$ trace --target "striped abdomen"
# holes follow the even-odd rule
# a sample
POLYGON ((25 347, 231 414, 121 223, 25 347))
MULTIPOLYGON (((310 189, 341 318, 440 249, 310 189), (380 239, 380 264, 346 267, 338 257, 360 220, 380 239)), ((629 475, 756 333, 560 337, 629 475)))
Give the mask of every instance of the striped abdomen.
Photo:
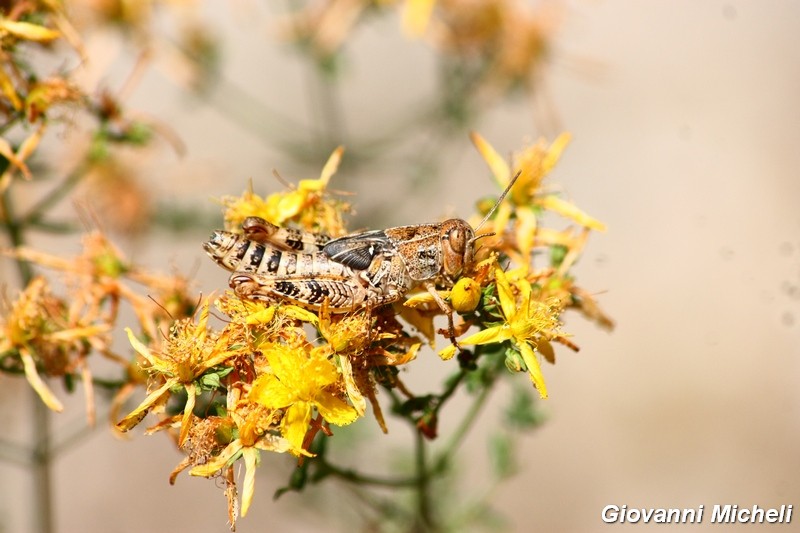
POLYGON ((322 275, 329 278, 343 278, 352 276, 352 271, 347 267, 331 259, 322 251, 309 253, 281 250, 272 246, 250 240, 241 235, 223 231, 215 231, 211 239, 204 244, 204 248, 210 257, 221 266, 230 271, 254 273, 272 277, 285 278, 299 275, 304 276, 322 275))

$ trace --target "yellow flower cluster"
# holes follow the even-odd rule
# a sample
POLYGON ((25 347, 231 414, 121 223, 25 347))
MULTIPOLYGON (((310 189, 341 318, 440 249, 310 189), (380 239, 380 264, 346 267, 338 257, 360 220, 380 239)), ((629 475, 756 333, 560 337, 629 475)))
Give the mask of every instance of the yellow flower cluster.
POLYGON ((62 404, 41 377, 64 377, 74 374, 81 375, 86 392, 88 420, 94 423, 93 378, 87 358, 94 351, 117 363, 127 370, 128 385, 120 388, 112 409, 112 417, 140 379, 137 367, 112 351, 110 334, 117 324, 120 306, 124 302, 131 306, 139 321, 141 330, 151 338, 158 337, 158 324, 189 313, 193 306, 186 280, 180 276, 163 276, 150 273, 131 263, 99 232, 92 232, 84 238, 82 254, 68 259, 23 247, 4 251, 7 255, 61 272, 64 276, 65 295, 56 295, 44 277, 35 277, 20 293, 15 300, 8 302, 0 316, 0 361, 5 372, 22 367, 28 381, 47 406, 56 411, 62 411, 62 404), (131 286, 130 282, 148 287, 154 299, 145 298, 131 286))
MULTIPOLYGON (((234 488, 233 465, 242 458, 245 468, 241 515, 245 514, 252 503, 255 471, 261 451, 289 453, 301 458, 313 456, 311 442, 320 433, 331 435, 330 426, 345 426, 366 415, 368 400, 381 429, 387 430, 377 395, 378 386, 396 390, 410 399, 414 398, 396 374, 385 370, 412 362, 426 339, 433 343, 433 318, 443 313, 430 291, 412 295, 403 303, 344 314, 330 313, 326 302, 318 312, 287 303, 247 300, 230 291, 202 302, 196 319, 186 318, 174 323, 168 337, 141 340, 128 329, 130 341, 150 377, 147 398, 116 426, 125 432, 139 423, 148 412, 163 412, 172 397, 180 401, 179 414, 164 418, 150 430, 171 429, 177 432, 177 442, 188 455, 171 475, 171 482, 185 468, 194 476, 217 477, 234 488), (209 322, 212 306, 227 317, 222 331, 214 331, 209 322), (411 333, 406 324, 414 325, 423 338, 411 333)), ((469 371, 463 355, 475 362, 481 357, 500 357, 511 371, 528 373, 542 399, 548 396, 539 358, 554 362, 553 341, 575 348, 560 328, 560 316, 567 307, 590 308, 599 314, 590 297, 575 287, 567 271, 586 239, 555 233, 536 224, 542 210, 554 210, 585 229, 604 229, 601 223, 541 188, 542 179, 554 166, 569 137, 563 136, 550 145, 540 142, 523 150, 509 167, 482 137, 472 137, 502 188, 518 173, 517 182, 484 226, 493 236, 481 237, 480 259, 468 268, 451 289, 438 292, 461 317, 454 329, 459 342, 438 351, 441 358, 448 361, 461 351, 462 372, 469 371), (558 246, 560 262, 548 265, 534 265, 534 250, 558 246)), ((263 199, 248 191, 238 198, 223 198, 226 226, 236 229, 247 216, 260 216, 273 223, 337 235, 343 233, 342 204, 325 190, 342 156, 341 147, 334 152, 318 179, 302 181, 298 187, 263 199)), ((435 418, 419 418, 419 428, 428 436, 436 435, 435 418)), ((228 490, 229 512, 232 522, 239 513, 234 490, 228 490)))

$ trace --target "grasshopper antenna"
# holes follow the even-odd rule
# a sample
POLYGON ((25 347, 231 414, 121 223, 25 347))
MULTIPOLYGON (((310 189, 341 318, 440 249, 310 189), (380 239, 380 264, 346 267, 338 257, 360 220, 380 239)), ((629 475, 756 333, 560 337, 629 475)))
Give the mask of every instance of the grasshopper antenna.
MULTIPOLYGON (((515 183, 520 176, 522 171, 520 169, 513 177, 494 205, 474 230, 475 234, 484 225, 500 205, 515 183)), ((477 235, 470 240, 471 243, 478 239, 494 235, 494 233, 487 233, 485 234, 477 235)))

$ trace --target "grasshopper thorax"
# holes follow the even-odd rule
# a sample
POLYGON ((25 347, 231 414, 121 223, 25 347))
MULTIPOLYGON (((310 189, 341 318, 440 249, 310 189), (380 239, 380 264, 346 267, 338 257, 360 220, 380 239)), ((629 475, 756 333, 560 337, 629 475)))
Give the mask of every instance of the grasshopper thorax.
POLYGON ((455 281, 472 264, 474 255, 474 232, 470 224, 461 219, 452 219, 442 222, 440 236, 442 255, 442 274, 451 281, 455 281))

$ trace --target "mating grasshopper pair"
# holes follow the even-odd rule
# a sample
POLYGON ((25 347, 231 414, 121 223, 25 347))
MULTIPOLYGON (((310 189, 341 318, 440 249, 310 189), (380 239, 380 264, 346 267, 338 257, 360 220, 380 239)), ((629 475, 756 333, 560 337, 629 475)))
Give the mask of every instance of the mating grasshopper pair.
MULTIPOLYGON (((228 283, 240 297, 257 300, 285 301, 317 312, 326 301, 330 312, 341 313, 364 309, 372 309, 398 301, 411 289, 420 285, 426 288, 448 318, 450 340, 456 345, 452 315, 452 309, 436 290, 437 286, 452 287, 458 277, 472 266, 476 240, 493 234, 477 235, 469 223, 461 219, 450 219, 440 223, 420 224, 357 233, 331 240, 328 236, 276 226, 261 218, 249 216, 242 224, 243 234, 217 230, 203 246, 211 258, 224 268, 233 272, 228 283)), ((516 181, 516 175, 477 229, 489 218, 516 181)))

